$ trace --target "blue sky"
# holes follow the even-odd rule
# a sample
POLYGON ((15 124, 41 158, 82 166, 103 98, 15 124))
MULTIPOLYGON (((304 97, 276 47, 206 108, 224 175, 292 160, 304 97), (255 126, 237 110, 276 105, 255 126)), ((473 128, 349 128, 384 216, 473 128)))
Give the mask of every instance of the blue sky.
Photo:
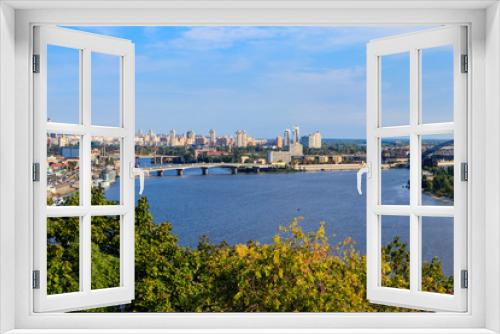
MULTIPOLYGON (((300 126, 302 135, 319 130, 324 137, 341 138, 365 138, 365 45, 372 39, 419 29, 414 27, 366 28, 337 27, 86 27, 78 29, 129 39, 136 44, 136 127, 143 130, 152 129, 158 132, 166 132, 174 128, 180 133, 192 129, 197 133, 207 133, 210 128, 216 129, 218 134, 233 134, 238 129, 245 129, 251 136, 270 138, 282 133, 285 127, 300 126)), ((116 106, 117 94, 111 87, 116 87, 116 67, 110 60, 100 59, 100 79, 92 81, 100 88, 93 93, 99 106, 94 106, 93 117, 103 125, 113 124, 112 113, 116 106)), ((398 85, 407 70, 404 63, 393 67, 386 78, 390 93, 386 96, 387 115, 404 113, 407 94, 404 84, 398 85)), ((62 118, 72 104, 51 102, 60 99, 57 93, 66 90, 66 101, 70 85, 51 89, 49 76, 49 111, 55 120, 62 118)), ((54 69, 67 75, 67 68, 60 62, 69 62, 71 57, 60 57, 55 50, 53 57, 54 69)), ((435 98, 427 98, 426 106, 429 110, 449 108, 449 102, 432 103, 435 98)), ((426 80, 431 83, 427 90, 438 97, 446 94, 434 80, 426 80)), ((435 78, 443 78, 438 60, 434 69, 435 78)))

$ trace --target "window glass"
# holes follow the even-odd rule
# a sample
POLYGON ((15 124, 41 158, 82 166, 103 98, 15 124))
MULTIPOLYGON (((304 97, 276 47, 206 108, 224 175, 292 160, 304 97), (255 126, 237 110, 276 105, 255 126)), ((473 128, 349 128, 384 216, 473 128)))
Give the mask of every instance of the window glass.
POLYGON ((421 228, 422 252, 421 257, 422 261, 421 268, 421 287, 422 291, 449 294, 453 294, 453 274, 454 256, 453 251, 454 235, 453 231, 454 227, 454 220, 450 217, 421 217, 421 228))
POLYGON ((394 138, 385 138, 381 139, 381 180, 380 184, 381 190, 381 205, 409 205, 410 199, 409 185, 410 179, 410 144, 409 137, 398 137, 394 138))
POLYGON ((120 216, 95 216, 91 218, 92 264, 91 263, 92 276, 91 283, 92 289, 99 289, 116 287, 120 286, 120 216))
POLYGON ((120 204, 121 184, 120 176, 122 171, 121 160, 121 139, 113 137, 93 136, 91 143, 91 163, 92 185, 92 191, 93 195, 91 201, 92 205, 113 205, 120 204))
POLYGON ((410 285, 410 243, 409 239, 410 229, 409 217, 399 216, 385 216, 380 217, 381 229, 381 278, 381 286, 405 289, 409 289, 410 285))
POLYGON ((426 49, 421 50, 421 84, 422 88, 421 99, 421 117, 422 123, 453 122, 454 86, 454 80, 453 69, 454 63, 453 46, 444 46, 442 47, 426 49))
POLYGON ((409 125, 410 119, 410 96, 409 92, 410 76, 409 52, 404 53, 384 56, 380 57, 380 79, 381 85, 380 108, 381 126, 385 127, 390 126, 394 126, 409 125))
POLYGON ((91 107, 92 111, 91 118, 93 125, 118 127, 122 126, 121 125, 121 57, 117 56, 104 54, 100 53, 92 52, 91 62, 92 64, 92 77, 91 86, 92 84, 91 107))
POLYGON ((80 205, 80 198, 79 194, 80 184, 80 148, 81 136, 51 133, 47 133, 47 205, 52 206, 75 206, 80 205))
POLYGON ((47 294, 49 295, 74 292, 79 291, 79 245, 80 217, 55 217, 47 219, 47 294))
POLYGON ((430 135, 421 137, 422 187, 421 204, 426 205, 453 206, 454 200, 454 144, 453 135, 430 135))
POLYGON ((79 124, 80 120, 80 50, 52 45, 47 45, 47 117, 50 122, 79 124))

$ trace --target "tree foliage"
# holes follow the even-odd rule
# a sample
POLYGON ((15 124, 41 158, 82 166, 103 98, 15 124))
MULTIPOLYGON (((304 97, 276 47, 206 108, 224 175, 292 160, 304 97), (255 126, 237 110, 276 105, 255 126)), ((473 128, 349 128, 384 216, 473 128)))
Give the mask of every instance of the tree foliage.
MULTIPOLYGON (((197 248, 179 247, 177 238, 172 232, 170 223, 154 224, 147 199, 141 196, 135 210, 136 269, 134 302, 119 308, 97 309, 93 311, 168 312, 361 312, 402 311, 402 309, 371 304, 366 300, 366 257, 360 254, 350 237, 333 246, 329 241, 322 223, 315 232, 304 232, 299 218, 295 219, 286 227, 282 227, 269 245, 253 241, 232 246, 225 243, 213 244, 205 237, 200 238, 197 248)), ((78 290, 78 218, 50 218, 48 226, 48 292, 52 294, 78 290)), ((94 289, 118 285, 119 281, 119 220, 115 217, 94 217, 92 227, 92 285, 94 289)), ((383 285, 404 288, 409 288, 409 253, 407 244, 396 238, 382 249, 383 285)), ((423 290, 445 293, 453 293, 453 278, 444 275, 441 262, 435 257, 431 262, 424 262, 422 277, 423 290)), ((109 204, 100 189, 92 192, 92 204, 109 204)))
POLYGON ((422 189, 427 192, 439 197, 445 197, 450 199, 454 199, 454 192, 453 183, 454 181, 453 168, 428 167, 424 169, 428 171, 432 174, 431 178, 425 175, 422 176, 422 189))

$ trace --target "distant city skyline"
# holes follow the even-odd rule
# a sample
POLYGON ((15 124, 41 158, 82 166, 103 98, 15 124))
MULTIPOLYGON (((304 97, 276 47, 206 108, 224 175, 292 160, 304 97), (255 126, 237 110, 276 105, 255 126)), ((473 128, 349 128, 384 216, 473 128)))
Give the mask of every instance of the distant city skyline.
POLYGON ((238 129, 231 134, 219 134, 216 129, 212 128, 205 132, 198 133, 192 129, 184 132, 179 132, 175 129, 171 129, 167 132, 157 132, 151 129, 146 131, 141 129, 136 131, 135 138, 136 145, 143 146, 159 146, 182 147, 190 146, 193 147, 235 147, 242 148, 252 146, 260 146, 270 148, 285 149, 290 149, 293 144, 304 145, 309 148, 321 148, 322 144, 322 137, 320 132, 318 131, 300 136, 300 126, 295 125, 293 128, 293 137, 291 137, 291 130, 287 128, 283 129, 283 134, 277 133, 273 138, 254 137, 244 129, 238 129))
MULTIPOLYGON (((282 124, 300 124, 302 133, 321 132, 324 138, 349 138, 364 139, 366 135, 365 95, 366 75, 365 63, 366 45, 372 39, 423 29, 424 27, 206 27, 79 27, 71 28, 133 40, 136 52, 136 129, 150 129, 165 133, 174 128, 184 131, 193 130, 199 134, 213 128, 219 133, 233 134, 236 129, 243 128, 257 138, 273 138, 282 124)), ((98 90, 95 94, 99 109, 95 117, 112 124, 116 116, 105 114, 117 104, 116 90, 109 88, 116 86, 116 69, 111 60, 102 58, 92 68, 99 72, 98 90)), ((67 113, 69 88, 66 84, 61 89, 53 88, 49 93, 49 101, 61 100, 50 104, 50 114, 61 115, 67 113)), ((391 85, 393 98, 384 100, 390 113, 401 114, 408 96, 404 85, 391 85)), ((62 72, 70 67, 68 56, 58 55, 56 49, 47 61, 57 64, 55 71, 62 72)), ((427 109, 435 113, 450 107, 450 102, 437 99, 435 103, 425 105, 427 109)), ((445 96, 441 88, 440 73, 436 72, 437 77, 429 91, 445 96)), ((391 70, 392 83, 404 78, 404 66, 391 70)))
MULTIPOLYGON (((241 127, 235 129, 231 132, 225 133, 220 132, 217 128, 210 128, 206 130, 198 132, 191 128, 187 129, 170 128, 166 131, 162 131, 153 129, 136 129, 136 135, 143 135, 147 134, 151 132, 157 135, 167 135, 171 134, 176 135, 197 136, 203 136, 213 138, 223 136, 233 136, 240 131, 250 134, 245 128, 241 127)), ((255 136, 255 138, 260 139, 274 139, 278 136, 281 136, 283 139, 287 130, 291 131, 294 130, 293 134, 289 134, 292 136, 295 136, 295 138, 291 138, 291 142, 292 141, 297 138, 307 137, 307 136, 316 134, 321 132, 319 131, 303 131, 300 126, 293 126, 293 127, 278 129, 277 128, 276 133, 272 134, 268 137, 259 137, 255 136)))

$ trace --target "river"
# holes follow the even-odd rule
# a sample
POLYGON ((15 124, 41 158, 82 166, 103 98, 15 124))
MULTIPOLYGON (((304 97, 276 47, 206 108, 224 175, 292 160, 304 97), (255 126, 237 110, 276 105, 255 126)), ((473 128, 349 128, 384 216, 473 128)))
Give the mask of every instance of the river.
MULTIPOLYGON (((356 192, 356 171, 277 173, 245 174, 231 175, 228 169, 211 169, 208 176, 202 176, 200 170, 187 170, 184 176, 177 177, 174 170, 161 177, 155 176, 146 177, 144 195, 148 198, 155 223, 166 221, 172 222, 173 233, 178 236, 180 245, 187 246, 196 246, 200 237, 205 234, 211 242, 217 243, 223 241, 233 244, 254 240, 264 243, 269 243, 277 232, 280 225, 287 225, 295 217, 304 217, 301 225, 305 231, 316 230, 322 220, 325 224, 326 230, 332 244, 352 236, 358 250, 364 255, 366 248, 366 197, 356 192), (335 238, 331 237, 334 232, 335 238)), ((422 254, 424 260, 429 260, 436 255, 442 260, 445 273, 451 274, 453 266, 453 222, 451 218, 424 218, 422 230, 422 254)), ((408 204, 409 191, 405 186, 408 180, 408 169, 391 169, 383 171, 383 195, 384 204, 408 204)), ((397 234, 402 240, 408 242, 409 236, 409 217, 382 217, 382 243, 387 243, 397 234)), ((423 202, 427 205, 449 205, 449 202, 423 194, 423 202)), ((117 182, 107 190, 107 198, 116 199, 119 191, 117 182)))

